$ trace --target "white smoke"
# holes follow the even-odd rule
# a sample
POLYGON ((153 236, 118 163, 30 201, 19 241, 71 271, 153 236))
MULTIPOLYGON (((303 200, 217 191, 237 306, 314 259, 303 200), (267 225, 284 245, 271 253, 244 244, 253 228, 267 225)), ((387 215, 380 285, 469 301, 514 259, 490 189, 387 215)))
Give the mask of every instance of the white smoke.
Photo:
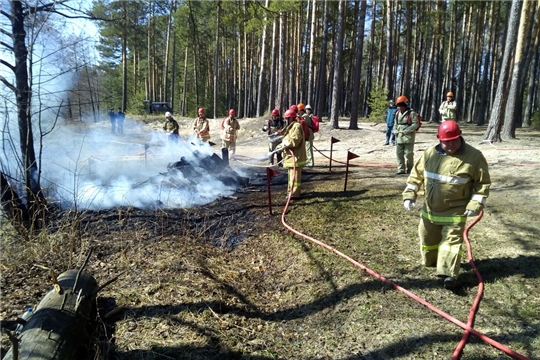
POLYGON ((164 133, 150 130, 146 127, 127 118, 125 123, 123 136, 111 134, 109 121, 87 125, 84 131, 74 131, 72 126, 60 126, 44 140, 44 147, 42 169, 42 184, 62 208, 74 208, 96 210, 124 206, 146 208, 158 206, 166 208, 186 208, 209 203, 221 196, 229 196, 237 189, 233 186, 228 186, 204 170, 196 169, 204 175, 194 183, 194 179, 186 179, 181 172, 167 173, 167 165, 183 159, 197 169, 201 158, 211 156, 215 151, 206 143, 199 143, 194 137, 181 139, 177 145, 170 145, 164 133))

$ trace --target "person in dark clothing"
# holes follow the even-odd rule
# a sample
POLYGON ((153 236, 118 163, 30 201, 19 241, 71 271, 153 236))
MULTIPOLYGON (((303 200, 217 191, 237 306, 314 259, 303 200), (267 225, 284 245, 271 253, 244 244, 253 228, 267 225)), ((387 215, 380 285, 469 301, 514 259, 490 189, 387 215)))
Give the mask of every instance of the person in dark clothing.
POLYGON ((110 108, 109 112, 108 114, 110 119, 111 125, 111 133, 113 134, 115 133, 116 123, 116 113, 114 112, 114 108, 110 108))
POLYGON ((393 100, 389 100, 389 105, 386 111, 386 122, 387 126, 386 131, 386 140, 384 144, 385 145, 389 145, 391 140, 392 145, 395 145, 395 134, 393 134, 393 129, 397 110, 397 106, 395 105, 393 100))
POLYGON ((120 135, 123 135, 123 126, 125 118, 125 115, 121 108, 118 108, 118 110, 116 114, 116 120, 117 130, 120 135))

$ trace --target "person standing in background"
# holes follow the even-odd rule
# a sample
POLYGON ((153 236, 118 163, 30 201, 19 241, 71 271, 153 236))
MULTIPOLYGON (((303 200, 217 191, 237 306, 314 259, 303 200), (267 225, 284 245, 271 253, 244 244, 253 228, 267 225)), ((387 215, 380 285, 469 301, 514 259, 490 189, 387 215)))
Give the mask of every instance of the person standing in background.
POLYGON ((310 105, 305 106, 303 103, 298 103, 298 116, 301 116, 307 124, 309 129, 309 137, 306 141, 306 153, 307 157, 305 166, 309 167, 313 167, 314 165, 313 143, 314 137, 312 122, 312 115, 311 110, 312 110, 310 105))
POLYGON ((222 125, 222 148, 226 148, 229 153, 229 158, 233 157, 236 151, 237 132, 240 128, 239 121, 235 118, 236 113, 234 109, 229 109, 229 116, 224 119, 222 125))
POLYGON ((123 135, 123 126, 125 118, 125 115, 121 108, 118 108, 116 115, 117 130, 118 134, 123 135))
POLYGON ((168 138, 168 143, 171 144, 178 144, 179 136, 179 126, 177 121, 173 118, 171 112, 167 112, 165 113, 166 121, 163 127, 163 130, 165 130, 168 138))
POLYGON ((109 115, 111 126, 111 133, 113 134, 115 133, 116 125, 116 113, 114 110, 114 108, 110 108, 108 115, 109 115))
POLYGON ((386 122, 387 126, 386 133, 386 140, 384 144, 385 145, 389 145, 391 140, 392 145, 395 145, 395 134, 393 133, 393 129, 397 110, 397 106, 395 106, 394 101, 390 99, 389 104, 389 105, 386 112, 386 122))
POLYGON ((398 108, 394 125, 393 132, 396 137, 396 146, 397 168, 396 175, 406 174, 410 172, 414 163, 414 148, 416 132, 419 125, 417 113, 408 106, 408 98, 402 95, 396 99, 396 104, 398 108))
POLYGON ((441 120, 442 122, 450 120, 457 121, 456 118, 457 105, 454 99, 454 95, 453 92, 449 92, 445 95, 447 100, 443 101, 439 108, 439 112, 441 116, 441 120))
POLYGON ((208 119, 205 116, 205 109, 203 108, 199 108, 198 111, 198 116, 195 120, 193 126, 193 128, 198 139, 203 142, 207 142, 210 140, 209 123, 208 119))
POLYGON ((262 130, 266 132, 268 136, 269 144, 269 161, 270 165, 274 165, 274 157, 277 157, 278 166, 282 166, 282 157, 281 152, 274 153, 274 151, 281 142, 280 138, 281 132, 285 126, 285 120, 281 117, 278 108, 272 110, 271 117, 263 127, 262 130))

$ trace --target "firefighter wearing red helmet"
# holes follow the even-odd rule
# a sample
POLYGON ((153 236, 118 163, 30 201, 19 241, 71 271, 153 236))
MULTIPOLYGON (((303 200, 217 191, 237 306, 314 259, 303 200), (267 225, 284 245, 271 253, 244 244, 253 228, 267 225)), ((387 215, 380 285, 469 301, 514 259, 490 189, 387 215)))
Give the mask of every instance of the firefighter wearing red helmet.
MULTIPOLYGON (((312 117, 311 110, 309 114, 305 111, 309 108, 302 103, 299 103, 297 106, 298 109, 297 114, 300 117, 305 121, 308 126, 309 130, 309 137, 306 143, 306 151, 307 157, 305 166, 309 167, 313 167, 314 165, 313 143, 314 137, 312 121, 312 117)), ((312 106, 309 106, 310 111, 312 106)))
POLYGON ((416 132, 419 125, 417 113, 409 107, 407 97, 401 95, 396 100, 397 111, 392 133, 395 134, 397 165, 397 170, 396 175, 409 174, 414 163, 414 147, 416 132))
POLYGON ((269 164, 272 165, 274 164, 274 157, 277 157, 278 166, 282 166, 282 157, 281 152, 275 153, 273 152, 281 142, 281 132, 285 126, 285 121, 280 115, 279 110, 275 108, 271 112, 271 119, 269 119, 263 127, 262 130, 266 132, 268 136, 269 146, 269 164))
POLYGON ((199 108, 198 111, 198 116, 195 120, 193 124, 193 128, 196 135, 199 140, 203 142, 207 142, 209 141, 211 137, 210 135, 209 122, 205 115, 205 109, 203 108, 199 108))
POLYGON ((446 100, 442 102, 442 103, 439 108, 439 112, 441 116, 441 120, 442 122, 450 120, 456 120, 457 103, 455 101, 453 92, 449 91, 446 95, 446 100))
POLYGON ((288 168, 288 192, 292 198, 297 198, 301 196, 301 186, 302 170, 306 162, 306 153, 304 132, 301 125, 298 121, 296 111, 290 109, 285 112, 284 116, 287 122, 287 125, 283 133, 282 143, 276 148, 283 150, 284 156, 283 166, 288 168), (293 154, 291 156, 291 150, 293 154))
POLYGON ((419 236, 421 244, 421 254, 423 264, 428 267, 436 267, 436 274, 444 279, 444 288, 451 289, 456 287, 460 269, 463 234, 466 223, 467 216, 476 216, 482 210, 489 193, 491 183, 487 162, 481 151, 466 143, 462 137, 459 125, 453 121, 446 121, 439 126, 437 137, 440 143, 427 149, 415 164, 407 180, 407 185, 403 193, 404 207, 408 211, 415 207, 418 192, 424 187, 424 200, 419 227, 419 236))
POLYGON ((236 151, 236 147, 237 133, 240 128, 239 122, 236 118, 236 113, 234 109, 229 109, 229 116, 224 119, 222 123, 222 148, 226 148, 229 152, 229 156, 232 158, 236 151))

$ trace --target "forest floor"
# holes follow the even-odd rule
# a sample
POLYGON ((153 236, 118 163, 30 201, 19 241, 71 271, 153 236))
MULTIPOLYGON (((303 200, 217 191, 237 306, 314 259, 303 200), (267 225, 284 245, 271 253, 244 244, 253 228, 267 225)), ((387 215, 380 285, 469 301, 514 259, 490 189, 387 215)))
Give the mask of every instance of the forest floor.
MULTIPOLYGON (((269 214, 266 186, 266 162, 258 160, 267 152, 267 141, 261 130, 263 119, 242 119, 236 158, 230 166, 250 177, 251 186, 204 206, 188 209, 146 211, 130 207, 80 214, 77 221, 36 240, 35 244, 26 244, 3 232, 0 259, 1 285, 0 320, 7 329, 27 305, 37 304, 52 285, 42 266, 53 268, 58 273, 81 265, 90 246, 95 250, 86 269, 102 284, 124 271, 118 280, 100 292, 98 301, 100 338, 93 346, 91 358, 105 359, 449 359, 464 331, 395 289, 333 253, 289 231, 281 221, 286 202, 286 170, 275 168, 280 174, 272 179, 273 216, 269 214)), ((410 213, 403 210, 401 196, 407 177, 395 175, 395 146, 383 146, 385 123, 359 123, 360 130, 347 130, 348 121, 342 120, 339 129, 331 129, 323 122, 314 142, 316 167, 305 169, 302 182, 303 198, 291 201, 283 220, 288 226, 329 245, 465 323, 478 289, 478 279, 464 255, 460 285, 455 291, 446 291, 432 269, 422 268, 416 235, 421 205, 410 213), (360 156, 351 162, 346 193, 344 187, 347 150, 360 156), (329 171, 330 138, 340 140, 332 146, 335 162, 329 171)), ((540 176, 540 130, 517 129, 517 139, 493 144, 481 142, 486 128, 463 123, 463 139, 483 152, 490 166, 492 187, 483 219, 469 232, 476 264, 485 283, 485 291, 475 323, 476 330, 530 359, 540 359, 540 176)), ((510 356, 471 335, 462 359, 504 359, 510 356)), ((416 136, 415 159, 436 141, 437 124, 425 124, 416 136)), ((161 130, 162 119, 136 119, 151 129, 161 130)), ((190 134, 192 119, 178 119, 184 136, 190 134)), ((2 337, 2 354, 10 346, 6 336, 2 337)), ((220 119, 215 119, 210 127, 217 130, 220 119)), ((216 130, 211 141, 217 142, 216 130)))

